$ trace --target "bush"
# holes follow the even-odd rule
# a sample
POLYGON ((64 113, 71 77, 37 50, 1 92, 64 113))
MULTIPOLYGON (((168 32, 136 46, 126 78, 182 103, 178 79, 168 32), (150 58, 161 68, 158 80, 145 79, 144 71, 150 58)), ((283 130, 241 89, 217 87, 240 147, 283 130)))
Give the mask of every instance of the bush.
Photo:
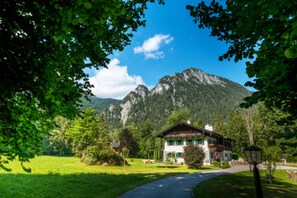
POLYGON ((295 156, 287 156, 287 162, 292 163, 297 163, 297 156, 293 157, 295 156))
MULTIPOLYGON (((104 150, 102 151, 101 151, 95 155, 91 155, 89 154, 82 157, 81 160, 83 162, 90 165, 98 164, 99 165, 106 164, 114 166, 119 166, 124 165, 124 161, 123 157, 118 154, 119 153, 112 152, 108 150, 104 150)), ((125 164, 127 165, 128 163, 125 159, 125 164)))
POLYGON ((226 168, 230 168, 230 166, 228 162, 223 161, 219 162, 217 161, 213 161, 213 165, 216 167, 226 169, 226 168))
POLYGON ((226 168, 230 168, 230 166, 228 162, 224 161, 222 161, 221 164, 221 168, 226 169, 226 168))
POLYGON ((239 159, 239 155, 235 153, 232 153, 232 159, 234 160, 238 160, 239 159))
POLYGON ((200 146, 192 145, 191 144, 185 147, 184 148, 184 156, 185 164, 189 167, 187 168, 196 169, 202 166, 203 165, 203 161, 205 157, 205 154, 203 148, 199 147, 200 146))

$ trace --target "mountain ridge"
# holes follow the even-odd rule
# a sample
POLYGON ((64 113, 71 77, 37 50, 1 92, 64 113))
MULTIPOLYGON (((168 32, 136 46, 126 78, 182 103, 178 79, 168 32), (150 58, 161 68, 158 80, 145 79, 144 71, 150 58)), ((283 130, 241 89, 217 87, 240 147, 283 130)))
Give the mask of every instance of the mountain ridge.
POLYGON ((156 86, 150 90, 145 85, 139 85, 135 90, 130 92, 119 104, 111 104, 112 108, 111 107, 103 112, 103 114, 110 125, 114 127, 122 127, 132 123, 136 124, 144 121, 148 121, 156 128, 162 127, 173 110, 181 108, 187 108, 191 110, 193 119, 199 120, 205 123, 213 123, 216 116, 226 117, 229 112, 236 109, 243 100, 243 98, 251 94, 249 91, 242 86, 225 78, 214 75, 208 74, 199 69, 193 68, 191 67, 180 73, 176 73, 171 76, 165 76, 161 78, 156 86))

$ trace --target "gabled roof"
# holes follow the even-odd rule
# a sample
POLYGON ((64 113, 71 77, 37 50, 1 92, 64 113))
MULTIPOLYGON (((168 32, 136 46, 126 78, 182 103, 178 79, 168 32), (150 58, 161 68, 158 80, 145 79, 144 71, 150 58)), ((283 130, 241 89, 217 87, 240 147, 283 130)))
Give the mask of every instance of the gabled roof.
POLYGON ((197 127, 191 124, 184 122, 180 122, 176 124, 156 134, 155 137, 163 138, 166 134, 176 131, 175 129, 180 128, 182 126, 188 127, 189 128, 193 130, 191 131, 197 131, 203 134, 204 135, 212 137, 219 137, 232 140, 234 141, 234 140, 226 136, 224 136, 214 131, 211 131, 203 128, 197 127))

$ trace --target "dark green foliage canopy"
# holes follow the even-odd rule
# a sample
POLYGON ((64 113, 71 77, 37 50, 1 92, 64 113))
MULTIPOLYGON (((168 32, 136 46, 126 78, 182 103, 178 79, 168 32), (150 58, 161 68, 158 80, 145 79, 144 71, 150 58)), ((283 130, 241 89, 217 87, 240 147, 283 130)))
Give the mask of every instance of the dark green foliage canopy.
POLYGON ((130 130, 126 128, 122 130, 119 135, 120 145, 119 145, 121 150, 125 149, 124 148, 128 149, 131 158, 132 157, 136 157, 137 151, 137 143, 133 135, 130 131, 130 130))
MULTIPOLYGON (((0 4, 1 13, 0 36, 1 43, 0 102, 0 152, 2 156, 7 156, 9 161, 18 156, 20 161, 26 161, 34 156, 34 151, 39 150, 39 144, 41 140, 41 134, 46 131, 45 127, 49 120, 57 115, 69 116, 75 113, 77 104, 83 95, 89 95, 91 86, 88 80, 88 76, 82 69, 93 66, 97 69, 101 66, 105 67, 109 61, 108 57, 116 50, 120 51, 129 44, 133 32, 140 26, 144 26, 145 22, 143 18, 147 2, 154 2, 154 0, 130 0, 126 1, 120 0, 88 1, 78 0, 62 1, 58 0, 44 1, 31 1, 3 0, 0 4)), ((0 158, 0 165, 6 161, 0 158)))
POLYGON ((71 126, 67 131, 67 136, 72 144, 72 149, 76 156, 81 158, 82 161, 90 164, 97 163, 101 152, 109 150, 109 145, 111 142, 109 138, 106 122, 104 120, 101 115, 99 117, 95 114, 95 110, 88 109, 83 112, 77 118, 72 121, 71 126))
POLYGON ((225 41, 229 46, 228 51, 218 58, 221 60, 225 59, 229 60, 234 57, 235 61, 249 58, 253 61, 246 62, 246 70, 249 77, 254 79, 252 82, 247 82, 246 85, 255 88, 257 91, 253 93, 251 97, 247 97, 244 107, 250 106, 260 101, 264 101, 268 107, 277 107, 292 114, 292 116, 297 117, 297 34, 297 2, 289 0, 276 0, 272 1, 258 0, 230 0, 222 1, 225 5, 221 5, 219 1, 213 0, 210 5, 206 5, 203 1, 196 6, 187 6, 191 16, 194 18, 194 22, 198 24, 199 28, 211 28, 211 36, 217 37, 218 40, 225 41))

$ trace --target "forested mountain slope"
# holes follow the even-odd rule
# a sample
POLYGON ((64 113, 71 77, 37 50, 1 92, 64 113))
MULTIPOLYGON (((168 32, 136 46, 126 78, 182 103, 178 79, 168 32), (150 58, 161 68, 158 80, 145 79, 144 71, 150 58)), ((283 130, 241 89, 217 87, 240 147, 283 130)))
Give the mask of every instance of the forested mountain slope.
POLYGON ((239 107, 239 103, 243 102, 243 98, 251 94, 249 91, 242 86, 227 79, 213 75, 210 75, 200 70, 194 68, 190 68, 181 73, 176 73, 172 76, 164 76, 152 90, 148 90, 148 88, 143 85, 138 86, 135 90, 131 92, 119 103, 111 104, 110 107, 103 112, 105 118, 111 127, 121 127, 132 123, 136 124, 145 121, 147 121, 152 124, 154 128, 159 129, 164 125, 168 117, 174 109, 187 108, 191 110, 192 114, 192 121, 201 121, 204 123, 213 123, 216 116, 226 117, 229 112, 239 107))

